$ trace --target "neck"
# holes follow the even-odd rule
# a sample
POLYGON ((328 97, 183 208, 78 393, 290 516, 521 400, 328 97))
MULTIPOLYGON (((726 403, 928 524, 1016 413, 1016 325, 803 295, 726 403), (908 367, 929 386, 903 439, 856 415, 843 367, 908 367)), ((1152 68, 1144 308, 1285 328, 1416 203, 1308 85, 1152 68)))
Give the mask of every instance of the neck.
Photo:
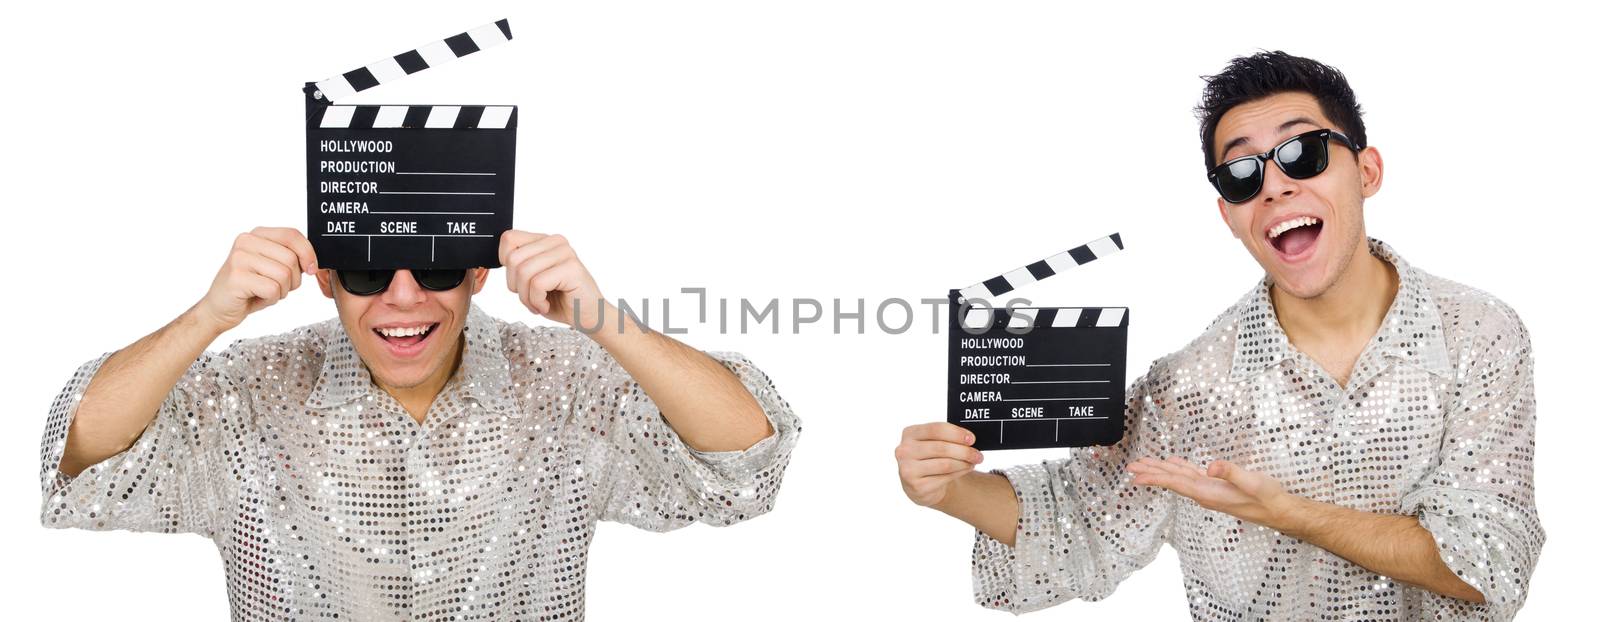
POLYGON ((1361 243, 1361 252, 1356 253, 1345 271, 1326 292, 1313 298, 1300 298, 1284 293, 1274 285, 1269 293, 1279 322, 1291 343, 1297 345, 1339 343, 1354 345, 1358 352, 1379 328, 1398 291, 1399 279, 1396 269, 1389 263, 1373 255, 1367 244, 1361 243))
POLYGON ((464 350, 462 337, 458 336, 454 345, 451 365, 443 366, 419 384, 408 387, 391 387, 378 382, 378 386, 398 401, 419 424, 423 422, 431 405, 448 381, 460 366, 464 350))

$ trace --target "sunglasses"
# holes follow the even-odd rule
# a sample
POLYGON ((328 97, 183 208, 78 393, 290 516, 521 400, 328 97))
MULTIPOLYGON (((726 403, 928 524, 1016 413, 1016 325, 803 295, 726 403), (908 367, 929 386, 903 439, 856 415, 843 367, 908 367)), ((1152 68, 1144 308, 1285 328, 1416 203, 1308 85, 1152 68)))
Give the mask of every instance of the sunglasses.
POLYGON ((1245 156, 1226 161, 1210 170, 1207 177, 1223 199, 1230 203, 1243 203, 1256 195, 1263 187, 1266 161, 1273 160, 1285 175, 1294 179, 1307 179, 1322 173, 1329 163, 1329 137, 1335 139, 1353 151, 1361 151, 1346 135, 1329 129, 1318 129, 1291 137, 1264 153, 1245 156))
MULTIPOLYGON (((359 296, 375 295, 384 291, 389 287, 397 271, 392 269, 380 270, 338 270, 337 274, 342 287, 351 294, 359 296)), ((425 269, 411 271, 412 276, 422 288, 433 291, 447 291, 458 287, 464 280, 467 270, 463 269, 425 269)))

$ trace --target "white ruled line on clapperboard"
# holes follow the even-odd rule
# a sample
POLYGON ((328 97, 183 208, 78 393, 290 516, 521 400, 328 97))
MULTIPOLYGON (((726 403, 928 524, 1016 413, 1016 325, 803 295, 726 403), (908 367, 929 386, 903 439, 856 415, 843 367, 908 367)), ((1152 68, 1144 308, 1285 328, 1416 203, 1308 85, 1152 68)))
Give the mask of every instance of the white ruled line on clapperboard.
MULTIPOLYGON (((999 449, 1006 445, 1006 423, 1015 421, 1036 424, 1052 418, 1049 442, 1061 441, 1061 421, 1105 421, 1110 415, 1022 418, 990 415, 985 407, 982 418, 964 419, 968 404, 1106 403, 1112 410, 1121 405, 1121 387, 1122 361, 1094 359, 1064 360, 1037 360, 1018 355, 988 357, 962 354, 957 350, 983 349, 982 343, 1005 343, 1021 352, 1029 351, 1023 340, 1065 339, 1066 332, 1078 329, 1111 329, 1119 332, 1123 342, 1117 344, 1113 333, 1094 335, 1090 340, 1107 350, 1111 358, 1125 358, 1127 307, 996 307, 994 299, 1122 250, 1121 235, 1114 233, 1058 254, 952 292, 951 380, 949 421, 965 425, 998 424, 999 449), (1012 381, 1011 374, 1023 375, 1023 371, 1075 370, 1087 372, 1102 368, 1108 377, 1082 377, 1028 376, 1012 381), (1091 394, 1064 395, 1052 394, 1007 395, 1006 387, 1020 386, 1040 390, 1056 387, 1064 393, 1070 388, 1091 394), (968 386, 987 385, 990 377, 1005 377, 1004 383, 988 391, 963 388, 968 376, 980 378, 968 386), (984 331, 981 337, 957 333, 965 331, 984 331), (973 301, 984 301, 988 306, 971 306, 973 301)), ((1089 339, 1092 333, 1079 331, 1079 338, 1089 339)))
MULTIPOLYGON (((486 130, 515 128, 516 107, 508 105, 340 105, 332 103, 379 85, 397 81, 410 75, 510 41, 512 36, 508 20, 503 19, 401 53, 308 85, 308 95, 314 100, 328 104, 314 109, 307 121, 307 128, 362 130, 416 128, 423 129, 486 130)), ((496 238, 498 233, 327 233, 319 233, 324 237, 362 237, 367 239, 367 260, 371 260, 372 238, 430 238, 430 261, 437 246, 437 238, 496 238)), ((498 176, 496 172, 465 170, 391 170, 389 174, 421 178, 436 177, 445 179, 498 176)), ((425 190, 380 190, 373 194, 393 196, 438 196, 495 197, 495 191, 425 190)), ((397 209, 364 211, 371 215, 442 216, 493 216, 496 212, 484 211, 413 210, 397 209)))

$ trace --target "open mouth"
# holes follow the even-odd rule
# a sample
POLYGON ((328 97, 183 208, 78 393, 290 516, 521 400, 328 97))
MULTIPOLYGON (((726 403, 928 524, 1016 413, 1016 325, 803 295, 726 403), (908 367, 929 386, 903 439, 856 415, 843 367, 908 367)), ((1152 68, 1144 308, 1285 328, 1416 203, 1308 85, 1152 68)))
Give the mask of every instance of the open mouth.
POLYGON ((400 356, 418 353, 440 324, 436 323, 429 324, 403 327, 388 327, 372 329, 390 348, 393 353, 400 356))
POLYGON ((1299 259, 1307 255, 1314 249, 1323 227, 1322 221, 1314 217, 1303 216, 1284 221, 1271 228, 1268 232, 1269 242, 1285 260, 1299 259))

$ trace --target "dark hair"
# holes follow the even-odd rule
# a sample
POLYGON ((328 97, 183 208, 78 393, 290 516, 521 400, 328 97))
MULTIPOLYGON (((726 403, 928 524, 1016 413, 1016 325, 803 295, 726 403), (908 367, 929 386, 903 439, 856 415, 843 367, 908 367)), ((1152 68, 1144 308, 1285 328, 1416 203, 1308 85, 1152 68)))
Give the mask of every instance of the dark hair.
POLYGON ((1350 86, 1339 70, 1311 59, 1290 55, 1281 51, 1263 51, 1250 56, 1237 57, 1231 60, 1221 73, 1202 77, 1206 82, 1201 101, 1194 110, 1201 122, 1201 135, 1207 170, 1215 166, 1215 131, 1220 118, 1229 110, 1238 105, 1284 92, 1304 92, 1315 98, 1323 114, 1352 140, 1358 148, 1367 146, 1366 135, 1360 107, 1350 86))

